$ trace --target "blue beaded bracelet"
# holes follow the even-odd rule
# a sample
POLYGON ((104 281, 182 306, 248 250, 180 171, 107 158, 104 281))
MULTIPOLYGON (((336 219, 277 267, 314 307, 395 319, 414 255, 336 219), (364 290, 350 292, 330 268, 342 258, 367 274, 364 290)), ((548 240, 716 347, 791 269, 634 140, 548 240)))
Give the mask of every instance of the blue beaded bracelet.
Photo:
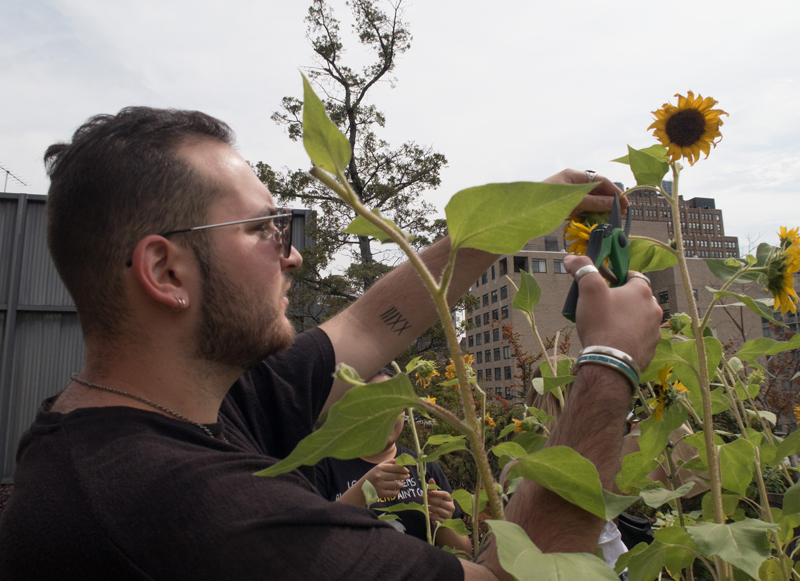
POLYGON ((602 365, 608 367, 617 371, 625 376, 631 384, 632 389, 632 393, 635 393, 639 384, 639 379, 637 373, 629 366, 620 360, 610 356, 597 354, 587 354, 579 356, 576 362, 576 368, 580 367, 584 364, 592 363, 602 365))

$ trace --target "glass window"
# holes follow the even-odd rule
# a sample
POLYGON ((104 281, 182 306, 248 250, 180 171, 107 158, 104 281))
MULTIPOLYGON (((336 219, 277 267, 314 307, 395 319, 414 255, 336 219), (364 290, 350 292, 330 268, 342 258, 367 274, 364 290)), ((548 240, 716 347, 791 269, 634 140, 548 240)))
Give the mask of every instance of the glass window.
POLYGON ((491 350, 489 349, 488 348, 485 352, 485 361, 488 363, 492 361, 491 354, 491 350))
POLYGON ((482 380, 483 378, 484 373, 482 369, 478 369, 480 370, 477 370, 477 379, 482 380))
POLYGON ((476 354, 476 363, 480 364, 481 363, 483 362, 483 355, 481 351, 478 351, 476 354))
POLYGON ((500 330, 496 328, 492 330, 493 340, 494 341, 500 341, 500 330))
POLYGON ((501 396, 502 390, 502 388, 498 387, 499 388, 495 388, 495 393, 497 396, 501 396))
POLYGON ((497 303, 498 301, 498 292, 497 290, 493 290, 492 292, 491 290, 491 302, 493 303, 497 303))
POLYGON ((489 331, 485 331, 484 334, 484 342, 485 344, 489 344, 490 342, 490 333, 489 331))
POLYGON ((494 376, 495 380, 499 381, 502 377, 501 371, 502 371, 500 367, 496 367, 494 371, 495 371, 494 376))
POLYGON ((523 270, 527 271, 527 257, 521 257, 515 256, 513 257, 514 271, 515 273, 523 270))
POLYGON ((483 307, 485 307, 489 306, 489 297, 488 293, 487 293, 483 295, 483 307))
POLYGON ((498 347, 499 348, 494 348, 494 360, 496 361, 500 361, 500 348, 498 347))
POLYGON ((500 289, 500 299, 503 300, 507 299, 508 295, 508 293, 507 286, 502 286, 500 289))
POLYGON ((473 347, 474 345, 474 336, 469 336, 468 339, 468 347, 473 347))
POLYGON ((478 346, 482 345, 482 335, 479 333, 475 335, 475 345, 478 346))
POLYGON ((481 281, 483 284, 487 284, 488 280, 488 278, 487 273, 483 273, 482 278, 481 276, 481 281))
POLYGON ((658 293, 659 304, 660 303, 668 303, 669 301, 669 295, 668 291, 663 291, 658 293))
POLYGON ((545 237, 545 251, 559 251, 558 243, 558 239, 555 237, 551 237, 547 236, 549 237, 545 237))
POLYGON ((480 279, 476 280, 476 285, 474 286, 477 286, 475 287, 480 286, 480 279))
POLYGON ((481 319, 480 315, 479 315, 475 317, 475 326, 477 327, 481 327, 481 319))
POLYGON ((499 313, 498 309, 494 309, 492 312, 492 320, 499 320, 499 313))
POLYGON ((508 380, 512 379, 511 368, 510 366, 505 366, 504 369, 504 377, 507 381, 508 380))
POLYGON ((545 259, 537 259, 535 258, 531 260, 531 272, 536 273, 543 273, 547 272, 546 267, 546 263, 545 259))
POLYGON ((505 319, 508 318, 509 314, 509 311, 508 306, 505 306, 501 307, 501 319, 505 319))
POLYGON ((556 259, 555 261, 554 259, 554 272, 558 274, 567 274, 567 271, 564 266, 564 261, 560 259, 556 259))
POLYGON ((513 394, 512 395, 512 391, 510 387, 507 387, 505 390, 506 396, 504 397, 509 398, 511 398, 513 394))
POLYGON ((484 325, 489 325, 490 323, 490 314, 487 312, 483 314, 483 319, 484 325))
POLYGON ((504 359, 508 359, 511 357, 511 353, 510 346, 504 346, 503 349, 503 357, 504 359))
POLYGON ((507 262, 507 258, 503 258, 498 262, 499 268, 499 276, 502 276, 501 277, 506 275, 508 271, 507 262))
POLYGON ((492 265, 491 270, 491 276, 492 280, 495 280, 495 267, 496 266, 492 265))

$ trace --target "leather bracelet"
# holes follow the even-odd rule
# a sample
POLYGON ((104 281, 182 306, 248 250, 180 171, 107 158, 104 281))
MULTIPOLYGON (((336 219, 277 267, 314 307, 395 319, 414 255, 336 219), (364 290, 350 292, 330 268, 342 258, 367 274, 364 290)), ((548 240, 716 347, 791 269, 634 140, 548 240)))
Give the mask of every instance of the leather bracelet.
POLYGON ((578 358, 582 355, 595 354, 605 355, 616 359, 622 362, 632 369, 637 379, 641 374, 640 368, 635 360, 628 354, 620 350, 610 347, 598 345, 594 345, 583 348, 578 354, 578 358))
POLYGON ((623 375, 630 382, 632 395, 636 393, 639 383, 639 376, 627 364, 613 357, 600 354, 585 354, 578 357, 576 363, 576 369, 586 364, 598 364, 615 370, 623 375))

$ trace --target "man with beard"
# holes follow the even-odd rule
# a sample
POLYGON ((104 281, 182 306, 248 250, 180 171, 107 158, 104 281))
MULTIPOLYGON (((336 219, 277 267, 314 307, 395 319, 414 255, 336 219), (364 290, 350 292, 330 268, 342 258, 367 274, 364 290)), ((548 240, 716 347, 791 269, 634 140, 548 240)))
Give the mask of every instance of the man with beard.
MULTIPOLYGON (((86 362, 60 394, 45 401, 19 448, 14 494, 0 519, 0 577, 4 579, 354 579, 505 579, 491 542, 472 564, 396 532, 364 509, 326 502, 313 487, 313 467, 272 478, 255 478, 252 474, 286 456, 311 429, 318 415, 347 391, 330 377, 339 360, 351 365, 368 378, 436 320, 432 302, 409 264, 395 269, 342 314, 296 339, 285 315, 288 274, 302 263, 290 240, 290 223, 245 161, 232 149, 233 134, 225 123, 198 112, 129 108, 114 116, 96 116, 77 130, 71 143, 51 145, 44 157, 51 180, 48 203, 48 244, 55 264, 78 309, 86 344, 86 362), (389 308, 405 319, 402 332, 380 317, 389 308)), ((550 442, 572 446, 599 467, 604 483, 612 477, 631 393, 623 375, 596 364, 580 369, 572 397, 550 442)), ((606 345, 626 352, 643 367, 653 356, 661 314, 646 283, 638 279, 610 290, 599 276, 582 277, 577 329, 584 345, 606 345)), ((518 488, 506 511, 544 551, 592 551, 603 522, 528 481, 518 488)), ((496 258, 486 252, 461 251, 450 291, 455 300, 496 258)), ((580 208, 608 211, 615 187, 604 178, 580 208)), ((434 272, 441 272, 450 251, 447 239, 425 251, 423 258, 434 272)), ((587 173, 567 170, 550 179, 557 182, 585 183, 587 173)), ((564 263, 572 274, 589 259, 579 258, 564 263)))

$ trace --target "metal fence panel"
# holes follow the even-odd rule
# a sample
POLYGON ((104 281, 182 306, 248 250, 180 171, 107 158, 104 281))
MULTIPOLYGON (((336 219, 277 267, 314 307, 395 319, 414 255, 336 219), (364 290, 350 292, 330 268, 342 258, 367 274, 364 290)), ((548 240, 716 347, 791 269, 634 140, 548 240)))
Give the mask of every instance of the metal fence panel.
POLYGON ((43 399, 56 394, 65 387, 72 372, 79 370, 84 358, 85 348, 77 313, 19 312, 17 319, 11 388, 9 423, 6 430, 6 452, 3 478, 8 480, 13 474, 16 452, 20 437, 29 428, 43 399))
POLYGON ((10 278, 10 273, 12 261, 11 258, 14 239, 15 223, 18 201, 15 199, 0 199, 0 304, 6 304, 8 301, 8 294, 10 278))
POLYGON ((46 242, 46 226, 45 203, 29 201, 26 218, 19 300, 19 305, 60 306, 73 306, 74 304, 69 294, 61 281, 52 261, 46 242))

